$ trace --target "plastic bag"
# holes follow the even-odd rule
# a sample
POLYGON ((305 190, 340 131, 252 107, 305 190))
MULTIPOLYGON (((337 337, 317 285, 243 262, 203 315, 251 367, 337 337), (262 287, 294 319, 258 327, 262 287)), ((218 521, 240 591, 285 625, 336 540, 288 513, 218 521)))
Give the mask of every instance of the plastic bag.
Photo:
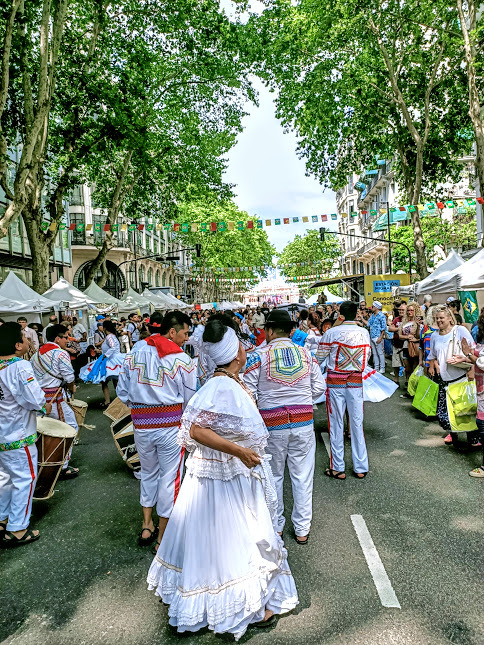
POLYGON ((416 392, 419 379, 424 373, 424 368, 419 365, 414 371, 409 378, 407 389, 408 393, 412 396, 414 396, 416 392))
POLYGON ((455 383, 451 383, 447 388, 447 405, 450 424, 453 432, 471 432, 477 429, 476 419, 477 405, 477 395, 475 381, 462 381, 455 383))
POLYGON ((475 416, 477 412, 477 393, 475 381, 470 381, 465 381, 448 384, 447 392, 448 401, 448 406, 451 406, 453 410, 454 416, 459 417, 469 415, 475 416))
POLYGON ((419 378, 412 405, 417 409, 427 416, 435 416, 437 412, 438 391, 439 385, 424 375, 419 378))

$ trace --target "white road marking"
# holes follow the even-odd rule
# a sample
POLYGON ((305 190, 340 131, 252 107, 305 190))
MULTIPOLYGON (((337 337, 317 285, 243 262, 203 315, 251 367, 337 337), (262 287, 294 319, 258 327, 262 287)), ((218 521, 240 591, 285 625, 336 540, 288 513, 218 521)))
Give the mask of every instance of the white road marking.
POLYGON ((328 433, 322 432, 321 435, 322 438, 324 443, 329 457, 331 458, 330 438, 329 437, 328 433))
POLYGON ((361 515, 351 515, 351 519, 371 574, 381 602, 384 607, 401 608, 400 604, 398 600, 374 543, 366 525, 365 521, 361 515))

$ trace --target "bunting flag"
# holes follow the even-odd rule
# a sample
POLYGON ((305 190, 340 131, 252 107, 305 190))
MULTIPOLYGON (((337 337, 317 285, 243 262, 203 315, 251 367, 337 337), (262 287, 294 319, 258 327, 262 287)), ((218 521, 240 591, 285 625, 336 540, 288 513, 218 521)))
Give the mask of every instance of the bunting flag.
MULTIPOLYGON (((67 223, 62 222, 58 224, 45 221, 41 223, 40 227, 42 231, 70 230, 103 232, 114 231, 144 231, 149 232, 165 230, 182 233, 195 232, 208 233, 223 233, 227 231, 242 231, 266 228, 273 225, 277 226, 304 223, 310 223, 326 222, 330 219, 334 221, 340 219, 355 218, 361 215, 375 216, 388 212, 384 206, 376 210, 376 209, 336 213, 297 217, 299 216, 268 219, 254 219, 246 221, 193 222, 179 222, 125 224, 117 225, 96 222, 95 224, 67 223)), ((484 206, 484 197, 451 200, 436 200, 423 203, 389 207, 390 213, 409 213, 409 215, 417 210, 423 214, 436 214, 446 208, 450 209, 475 207, 477 203, 484 206)))

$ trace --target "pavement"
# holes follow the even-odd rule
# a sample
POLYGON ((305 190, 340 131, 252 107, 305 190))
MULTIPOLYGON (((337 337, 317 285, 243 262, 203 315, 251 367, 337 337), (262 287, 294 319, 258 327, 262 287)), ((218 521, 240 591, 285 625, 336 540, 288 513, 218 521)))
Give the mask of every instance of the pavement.
MULTIPOLYGON (((468 477, 468 471, 479 464, 479 453, 445 447, 438 423, 425 420, 397 390, 391 399, 379 404, 365 404, 365 432, 370 458, 370 473, 366 479, 331 480, 322 473, 329 463, 324 437, 327 429, 324 405, 315 413, 318 441, 314 493, 314 516, 309 545, 296 546, 289 521, 284 531, 289 561, 298 589, 300 605, 268 630, 249 630, 240 642, 255 645, 323 644, 328 645, 397 645, 484 644, 483 578, 484 568, 484 481, 468 477)), ((173 643, 210 645, 233 640, 230 636, 215 636, 207 630, 197 634, 177 635, 168 625, 167 610, 146 587, 146 576, 152 557, 149 548, 139 548, 136 540, 140 525, 139 484, 116 451, 107 419, 97 407, 102 399, 99 387, 82 385, 76 396, 90 403, 86 422, 95 426, 93 430, 83 429, 71 462, 82 470, 76 480, 59 482, 51 500, 33 502, 32 526, 42 531, 41 539, 34 544, 0 552, 0 642, 4 645, 95 645, 167 645, 173 643)), ((351 449, 346 443, 346 465, 351 475, 351 449)), ((290 485, 287 481, 287 519, 290 515, 290 485)))

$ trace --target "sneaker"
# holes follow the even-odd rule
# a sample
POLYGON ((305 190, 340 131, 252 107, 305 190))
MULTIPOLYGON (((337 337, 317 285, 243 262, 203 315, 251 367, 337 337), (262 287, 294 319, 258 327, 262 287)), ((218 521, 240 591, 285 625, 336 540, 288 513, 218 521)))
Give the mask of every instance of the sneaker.
POLYGON ((385 374, 385 369, 381 369, 383 370, 379 370, 380 375, 381 374, 385 374))
POLYGON ((453 439, 451 434, 449 433, 444 439, 444 443, 447 445, 451 445, 453 443, 453 439))
POLYGON ((469 472, 469 474, 471 477, 480 478, 484 478, 484 467, 477 467, 469 472))

